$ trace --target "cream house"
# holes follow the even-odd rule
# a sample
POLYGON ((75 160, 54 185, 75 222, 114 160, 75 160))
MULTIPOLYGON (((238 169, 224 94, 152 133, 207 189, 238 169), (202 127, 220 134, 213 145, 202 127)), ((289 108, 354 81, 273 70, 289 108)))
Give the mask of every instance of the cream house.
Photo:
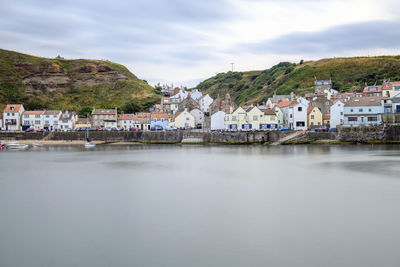
POLYGON ((237 107, 231 114, 226 114, 225 117, 225 122, 226 130, 233 131, 244 129, 245 129, 249 126, 247 120, 247 114, 245 110, 241 107, 237 107))
POLYGON ((321 111, 318 107, 312 106, 307 109, 307 116, 308 128, 314 128, 319 127, 323 125, 323 115, 321 111))
POLYGON ((279 125, 279 119, 277 115, 273 110, 269 109, 265 109, 261 111, 263 112, 259 126, 259 129, 262 130, 274 130, 278 129, 279 125))
POLYGON ((174 127, 178 128, 187 129, 194 128, 195 126, 195 119, 193 115, 185 109, 184 111, 175 113, 171 123, 174 127))

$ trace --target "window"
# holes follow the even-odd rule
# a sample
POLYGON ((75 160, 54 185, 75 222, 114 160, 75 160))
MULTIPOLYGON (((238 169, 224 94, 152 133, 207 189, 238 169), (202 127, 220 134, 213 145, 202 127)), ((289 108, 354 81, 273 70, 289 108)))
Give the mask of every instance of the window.
POLYGON ((371 112, 372 112, 372 109, 370 107, 368 111, 371 112))
POLYGON ((36 113, 35 118, 40 118, 40 114, 37 114, 36 113))
POLYGON ((353 112, 353 109, 350 109, 350 112, 353 112))
POLYGON ((400 86, 394 86, 394 90, 397 91, 399 91, 400 90, 400 86))
POLYGON ((311 115, 311 119, 314 119, 314 115, 311 115))
POLYGON ((48 118, 51 116, 47 115, 44 117, 48 118))
POLYGON ((30 115, 26 114, 25 113, 24 118, 29 118, 29 116, 30 115))
POLYGON ((40 124, 40 120, 35 120, 35 124, 40 124))
POLYGON ((348 121, 350 122, 351 120, 351 122, 358 121, 358 118, 356 117, 348 117, 348 121))
POLYGON ((45 124, 49 124, 49 121, 45 121, 45 124))
POLYGON ((290 116, 291 119, 293 117, 291 113, 290 116))
POLYGON ((299 127, 304 127, 305 126, 305 122, 303 121, 298 121, 297 123, 296 121, 296 126, 299 127))
POLYGON ((302 111, 302 107, 298 107, 298 111, 301 112, 302 111))
POLYGON ((253 118, 253 120, 257 121, 258 120, 258 116, 256 115, 254 115, 253 118))
POLYGON ((343 114, 343 112, 340 112, 341 117, 343 114))
POLYGON ((232 116, 232 121, 236 121, 236 116, 232 116))
POLYGON ((359 112, 363 112, 363 109, 361 108, 360 107, 359 112))
POLYGON ((25 125, 29 125, 30 124, 29 121, 24 121, 23 125, 24 124, 25 125))
POLYGON ((188 117, 186 117, 186 120, 189 121, 191 119, 188 117))
POLYGON ((373 122, 377 121, 377 117, 368 117, 368 121, 375 121, 373 122))

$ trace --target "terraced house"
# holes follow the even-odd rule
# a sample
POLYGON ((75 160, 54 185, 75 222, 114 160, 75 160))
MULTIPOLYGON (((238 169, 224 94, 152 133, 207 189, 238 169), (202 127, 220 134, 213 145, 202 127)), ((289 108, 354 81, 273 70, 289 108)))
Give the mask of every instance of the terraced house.
POLYGON ((382 123, 382 115, 384 112, 384 108, 382 104, 382 97, 354 97, 345 103, 344 108, 344 122, 343 126, 346 127, 354 126, 355 127, 362 125, 368 126, 369 125, 378 125, 382 123))
POLYGON ((117 126, 117 109, 93 109, 92 113, 92 126, 96 128, 104 128, 109 129, 118 127, 117 126))
POLYGON ((44 128, 44 121, 43 119, 44 111, 25 111, 22 116, 22 130, 26 130, 30 128, 31 128, 37 131, 39 130, 43 130, 44 128))

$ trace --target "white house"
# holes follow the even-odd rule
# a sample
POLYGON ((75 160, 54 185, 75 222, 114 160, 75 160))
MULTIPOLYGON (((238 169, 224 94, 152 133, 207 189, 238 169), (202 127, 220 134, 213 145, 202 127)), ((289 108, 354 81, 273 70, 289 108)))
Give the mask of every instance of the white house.
POLYGON ((306 98, 299 96, 301 97, 297 97, 297 99, 296 99, 298 103, 301 103, 308 107, 310 104, 310 100, 309 102, 306 98))
POLYGON ((207 94, 203 96, 199 99, 199 102, 200 110, 205 113, 209 113, 210 109, 210 105, 212 104, 214 100, 207 94))
POLYGON ((305 104, 299 103, 295 103, 290 106, 288 114, 289 116, 288 120, 289 124, 289 128, 293 130, 306 130, 307 128, 307 108, 308 108, 305 104))
POLYGON ((224 111, 218 111, 211 115, 211 130, 225 130, 225 115, 226 115, 224 111))
POLYGON ((37 131, 37 130, 41 130, 44 129, 44 122, 43 117, 44 111, 24 111, 23 115, 22 116, 22 130, 25 130, 31 128, 37 131))
POLYGON ((277 106, 276 105, 273 109, 277 117, 278 122, 278 126, 279 128, 283 128, 284 126, 283 113, 281 109, 277 106))
POLYGON ((330 127, 333 128, 337 128, 338 125, 342 125, 344 122, 344 102, 341 100, 337 100, 332 103, 334 103, 330 108, 330 127))
POLYGON ((65 112, 61 114, 59 118, 59 122, 57 130, 62 131, 70 131, 74 129, 75 128, 75 124, 77 120, 78 119, 76 114, 75 113, 71 113, 67 111, 65 111, 65 112))
POLYGON ((21 104, 8 104, 3 112, 3 118, 4 130, 13 131, 21 130, 21 117, 24 111, 25 111, 23 105, 21 104))
POLYGON ((191 98, 195 100, 196 100, 200 99, 203 95, 203 93, 197 89, 194 89, 194 90, 190 92, 191 98))
POLYGON ((62 112, 59 110, 46 110, 43 115, 44 119, 44 130, 51 131, 52 131, 58 128, 59 120, 60 115, 61 117, 62 112))
POLYGON ((190 114, 194 117, 195 121, 195 125, 196 127, 200 126, 203 127, 204 123, 204 113, 198 109, 194 109, 190 111, 190 114))

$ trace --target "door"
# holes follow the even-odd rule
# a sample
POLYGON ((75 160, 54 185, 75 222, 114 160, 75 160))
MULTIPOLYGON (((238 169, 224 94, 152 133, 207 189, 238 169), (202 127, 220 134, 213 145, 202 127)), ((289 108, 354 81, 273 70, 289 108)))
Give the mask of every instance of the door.
POLYGON ((396 113, 400 113, 400 105, 397 105, 396 108, 396 113))

